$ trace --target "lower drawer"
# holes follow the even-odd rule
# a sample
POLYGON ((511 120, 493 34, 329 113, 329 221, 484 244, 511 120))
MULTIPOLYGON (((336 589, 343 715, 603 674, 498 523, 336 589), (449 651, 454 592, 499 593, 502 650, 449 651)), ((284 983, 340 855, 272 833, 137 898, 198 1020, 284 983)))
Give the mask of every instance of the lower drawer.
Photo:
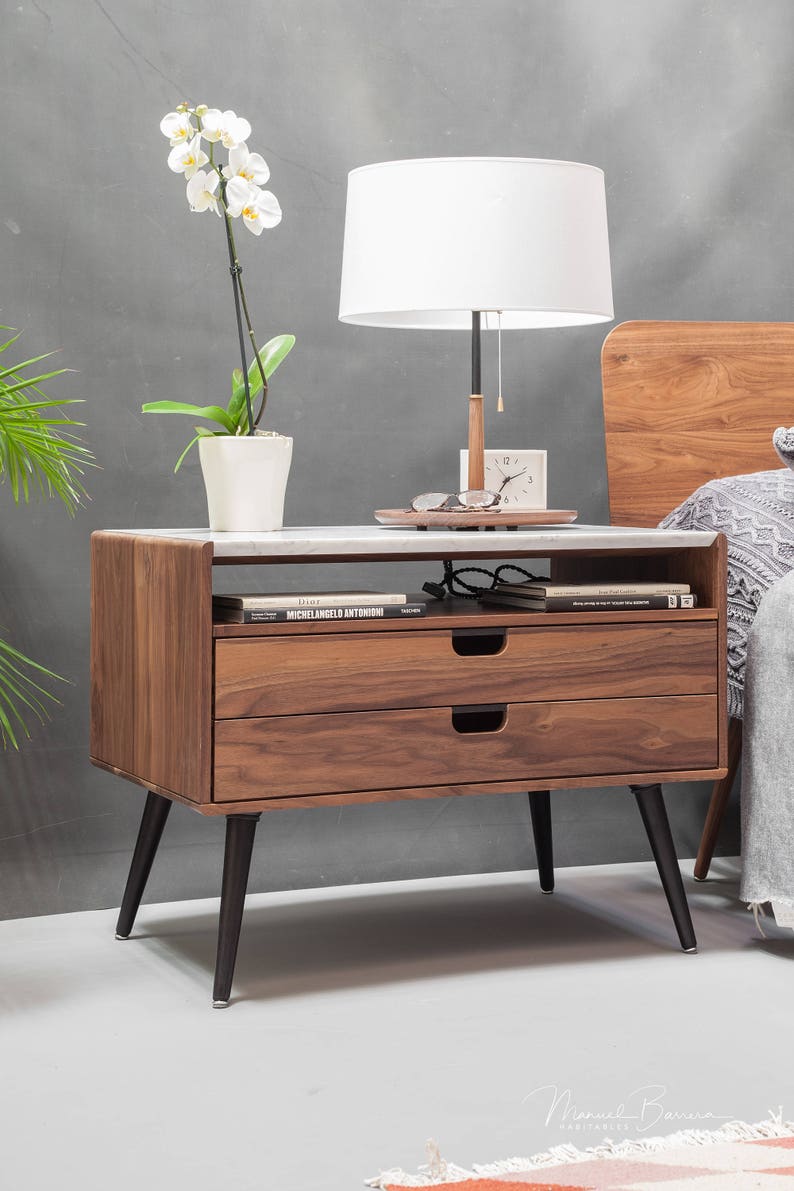
POLYGON ((712 695, 680 696, 513 704, 488 710, 431 708, 223 720, 215 721, 214 800, 223 802, 315 794, 564 777, 714 768, 717 763, 717 697, 712 695))

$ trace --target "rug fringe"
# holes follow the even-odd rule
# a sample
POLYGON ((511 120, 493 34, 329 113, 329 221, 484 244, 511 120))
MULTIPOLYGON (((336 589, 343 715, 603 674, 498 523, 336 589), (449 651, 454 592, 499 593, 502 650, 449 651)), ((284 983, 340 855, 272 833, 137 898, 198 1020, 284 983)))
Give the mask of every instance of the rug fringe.
POLYGON ((365 1181, 366 1186, 384 1191, 390 1186, 415 1187, 441 1186, 465 1179, 539 1170, 553 1166, 580 1163, 597 1158, 637 1156, 684 1145, 702 1146, 724 1142, 762 1140, 794 1136, 794 1122, 782 1120, 782 1107, 776 1112, 769 1110, 769 1119, 751 1125, 737 1120, 711 1131, 691 1129, 664 1136, 613 1142, 607 1139, 595 1146, 582 1150, 570 1144, 559 1145, 528 1158, 517 1157, 489 1164, 474 1164, 470 1171, 441 1159, 437 1144, 431 1140, 426 1144, 430 1163, 419 1167, 418 1174, 410 1175, 399 1169, 391 1169, 365 1181))

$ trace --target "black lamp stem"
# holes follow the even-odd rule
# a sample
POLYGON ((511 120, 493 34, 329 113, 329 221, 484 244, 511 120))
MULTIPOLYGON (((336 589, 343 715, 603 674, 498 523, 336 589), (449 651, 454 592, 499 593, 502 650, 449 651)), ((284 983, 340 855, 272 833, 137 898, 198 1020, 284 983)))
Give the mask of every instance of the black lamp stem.
POLYGON ((478 394, 482 393, 481 382, 481 311, 472 311, 472 377, 471 394, 478 394))

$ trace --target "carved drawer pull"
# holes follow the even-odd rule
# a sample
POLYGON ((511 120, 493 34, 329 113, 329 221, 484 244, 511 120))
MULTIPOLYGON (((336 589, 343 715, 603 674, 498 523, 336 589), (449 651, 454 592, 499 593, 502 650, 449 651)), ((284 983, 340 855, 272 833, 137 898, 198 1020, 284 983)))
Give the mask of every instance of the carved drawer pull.
POLYGON ((497 732, 503 728, 507 721, 507 704, 496 704, 495 705, 461 706, 451 708, 452 725, 455 731, 461 734, 488 733, 497 732))
POLYGON ((499 654, 507 647, 507 629, 466 629, 452 630, 452 644, 454 652, 461 656, 487 656, 499 654))

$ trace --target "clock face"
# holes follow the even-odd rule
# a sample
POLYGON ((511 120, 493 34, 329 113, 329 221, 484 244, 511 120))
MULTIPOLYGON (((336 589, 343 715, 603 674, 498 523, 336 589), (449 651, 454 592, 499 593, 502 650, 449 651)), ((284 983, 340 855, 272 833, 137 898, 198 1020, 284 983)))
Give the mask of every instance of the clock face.
MULTIPOLYGON (((499 450, 487 449, 485 453, 485 488, 500 495, 500 507, 508 509, 546 509, 546 452, 541 450, 525 450, 515 449, 499 450)), ((468 451, 461 451, 461 483, 463 488, 467 487, 468 467, 468 451)))

